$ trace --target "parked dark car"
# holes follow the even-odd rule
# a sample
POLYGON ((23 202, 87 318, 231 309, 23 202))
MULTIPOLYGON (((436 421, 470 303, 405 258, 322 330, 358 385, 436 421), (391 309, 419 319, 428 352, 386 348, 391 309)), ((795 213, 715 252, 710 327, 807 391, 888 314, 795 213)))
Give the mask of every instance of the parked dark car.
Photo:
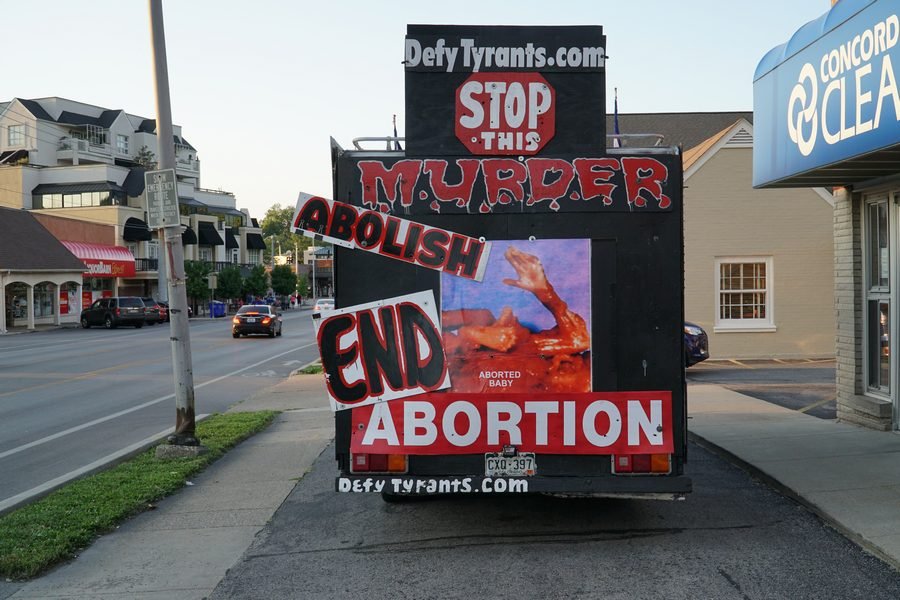
POLYGON ((689 367, 709 358, 708 337, 705 331, 699 325, 685 321, 684 326, 685 368, 689 367))
POLYGON ((165 314, 167 314, 167 310, 163 314, 163 309, 159 303, 151 297, 142 297, 145 307, 145 322, 149 325, 154 325, 157 323, 161 323, 166 321, 165 314))
POLYGON ((134 296, 123 296, 98 299, 87 308, 82 310, 80 320, 81 326, 85 329, 95 325, 102 325, 108 329, 116 328, 121 325, 130 325, 140 329, 146 321, 145 306, 141 298, 134 296))
POLYGON ((280 310, 273 306, 264 304, 252 304, 241 307, 232 319, 232 334, 234 338, 238 338, 242 335, 257 334, 264 334, 273 337, 282 335, 282 316, 280 310))

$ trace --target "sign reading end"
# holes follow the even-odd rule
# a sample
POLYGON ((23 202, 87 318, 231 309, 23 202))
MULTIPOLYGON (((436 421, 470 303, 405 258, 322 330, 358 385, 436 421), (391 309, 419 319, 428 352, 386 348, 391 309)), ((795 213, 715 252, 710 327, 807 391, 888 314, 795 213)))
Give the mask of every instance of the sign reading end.
POLYGON ((145 184, 147 200, 148 220, 148 226, 152 229, 180 226, 180 221, 175 170, 170 168, 165 170, 149 171, 145 172, 145 184))

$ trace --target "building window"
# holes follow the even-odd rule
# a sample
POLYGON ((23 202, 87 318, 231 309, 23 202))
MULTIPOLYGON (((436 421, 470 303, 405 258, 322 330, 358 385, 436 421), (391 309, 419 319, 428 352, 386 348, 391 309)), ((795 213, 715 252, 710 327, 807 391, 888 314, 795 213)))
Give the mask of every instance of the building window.
POLYGON ((231 262, 236 265, 239 261, 239 250, 237 249, 232 249, 232 260, 231 262))
POLYGON ((129 150, 129 137, 125 135, 117 134, 116 137, 116 146, 118 154, 128 154, 129 150))
POLYGON ((212 262, 212 253, 210 247, 199 247, 199 258, 201 261, 212 262))
POLYGON ((865 274, 866 308, 866 378, 868 391, 889 395, 891 388, 891 312, 890 225, 889 206, 887 193, 870 198, 865 204, 865 274))
POLYGON ((774 331, 773 298, 773 270, 771 257, 728 257, 716 259, 716 318, 714 330, 719 332, 736 331, 774 331))
POLYGON ((248 249, 247 252, 248 256, 248 260, 250 264, 260 264, 260 250, 256 249, 248 249))
POLYGON ((159 259, 159 242, 155 240, 147 242, 148 258, 153 259, 159 259))
POLYGON ((9 147, 24 146, 25 144, 25 125, 10 125, 8 128, 8 136, 7 143, 9 147))
POLYGON ((99 126, 88 124, 90 125, 86 125, 86 135, 87 139, 91 145, 105 145, 108 143, 107 130, 99 126))

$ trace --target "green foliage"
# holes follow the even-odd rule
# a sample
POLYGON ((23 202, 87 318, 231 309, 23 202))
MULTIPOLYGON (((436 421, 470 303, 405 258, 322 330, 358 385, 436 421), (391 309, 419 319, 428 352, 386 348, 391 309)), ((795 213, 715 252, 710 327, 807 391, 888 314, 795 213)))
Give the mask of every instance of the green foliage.
POLYGON ((144 144, 139 150, 134 160, 138 165, 148 170, 155 170, 158 164, 154 153, 144 144))
POLYGON ((249 276, 244 279, 242 291, 245 294, 250 294, 254 296, 261 296, 265 294, 268 288, 268 277, 264 265, 258 265, 253 267, 249 276))
POLYGON ((210 294, 208 276, 212 271, 212 266, 207 261, 185 261, 186 287, 186 295, 195 301, 208 299, 210 294))
POLYGON ((310 246, 313 241, 309 238, 292 233, 290 228, 295 208, 288 206, 284 207, 280 204, 276 203, 268 209, 261 222, 261 228, 266 244, 265 256, 267 260, 271 260, 272 243, 274 238, 275 252, 294 252, 295 246, 301 257, 304 249, 310 246))
POLYGON ((315 364, 310 365, 300 370, 300 373, 305 374, 319 374, 323 372, 323 368, 320 362, 315 364))
POLYGON ((108 470, 76 481, 27 506, 0 517, 0 576, 18 579, 34 577, 59 562, 73 558, 99 535, 109 531, 124 520, 151 507, 152 503, 180 489, 186 480, 222 456, 227 450, 268 426, 278 413, 270 411, 216 414, 197 424, 196 435, 209 450, 206 454, 192 458, 161 460, 156 458, 154 448, 108 470))
POLYGON ((236 265, 229 265, 221 270, 218 274, 217 281, 216 297, 227 299, 237 298, 241 295, 243 283, 243 279, 240 268, 236 265))
POLYGON ((272 287, 276 294, 284 296, 292 294, 295 290, 297 285, 297 278, 292 265, 277 265, 273 267, 271 274, 271 281, 272 287))

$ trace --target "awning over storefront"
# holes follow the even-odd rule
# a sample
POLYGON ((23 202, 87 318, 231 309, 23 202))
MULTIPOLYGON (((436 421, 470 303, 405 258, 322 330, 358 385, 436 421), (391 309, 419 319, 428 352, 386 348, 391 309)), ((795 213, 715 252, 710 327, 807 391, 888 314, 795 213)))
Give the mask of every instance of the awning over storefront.
POLYGON ((200 221, 198 224, 198 239, 200 245, 209 245, 211 246, 224 245, 224 242, 216 229, 215 225, 212 223, 204 221, 200 221))
POLYGON ((754 78, 754 122, 753 187, 792 187, 847 186, 899 174, 900 160, 900 20, 895 0, 840 0, 830 11, 800 28, 789 41, 766 54, 758 65, 754 78))
POLYGON ((55 194, 71 194, 89 192, 95 192, 110 191, 124 193, 124 188, 110 181, 104 181, 102 182, 68 183, 62 184, 41 184, 35 187, 32 191, 32 195, 55 194))
POLYGON ((226 249, 233 249, 240 248, 233 228, 225 228, 225 245, 226 249))
POLYGON ((125 247, 82 242, 60 241, 73 254, 85 264, 88 270, 83 275, 87 277, 106 278, 119 277, 133 277, 135 273, 135 259, 131 252, 125 247))
POLYGON ((140 219, 133 217, 127 219, 124 225, 123 236, 123 240, 131 242, 144 241, 148 241, 153 238, 146 222, 140 219))
POLYGON ((198 239, 196 234, 192 228, 187 225, 182 233, 182 245, 194 245, 198 244, 198 239))
POLYGON ((264 241, 262 235, 258 233, 247 233, 247 241, 248 249, 261 250, 265 250, 266 246, 264 241))

